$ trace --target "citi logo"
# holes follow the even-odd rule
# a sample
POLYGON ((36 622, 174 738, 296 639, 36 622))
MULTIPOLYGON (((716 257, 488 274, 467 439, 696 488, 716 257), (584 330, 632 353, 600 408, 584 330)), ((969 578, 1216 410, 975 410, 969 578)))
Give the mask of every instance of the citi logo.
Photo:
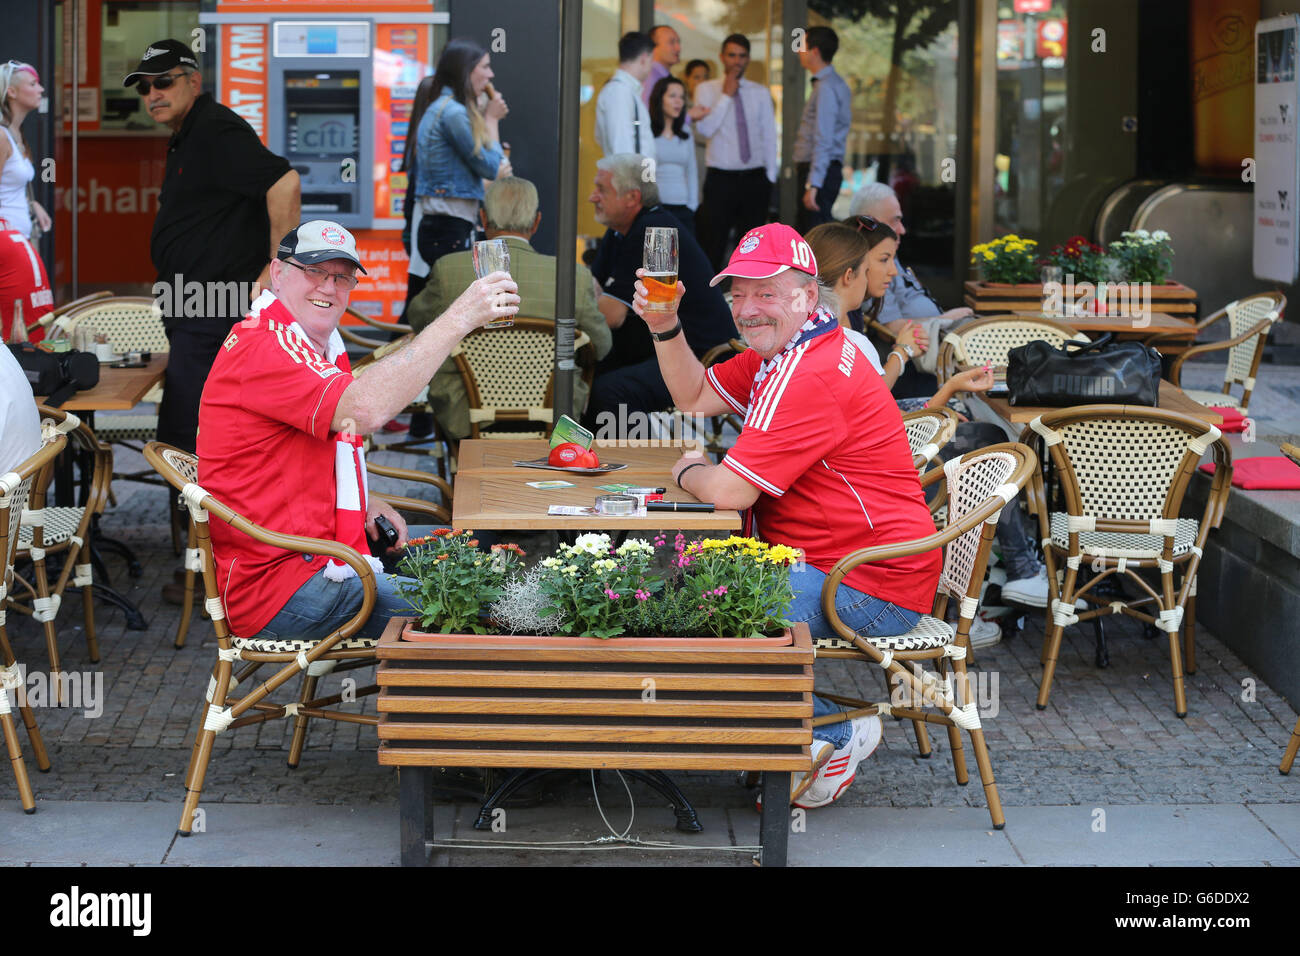
POLYGON ((75 884, 68 893, 58 893, 51 897, 50 924, 55 927, 79 928, 98 927, 131 927, 134 936, 148 936, 151 931, 151 893, 82 893, 75 884))

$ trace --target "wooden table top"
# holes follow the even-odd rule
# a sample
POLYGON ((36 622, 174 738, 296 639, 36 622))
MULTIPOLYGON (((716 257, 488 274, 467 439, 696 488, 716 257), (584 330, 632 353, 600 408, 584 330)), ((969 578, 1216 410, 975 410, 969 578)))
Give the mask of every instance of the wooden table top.
MULTIPOLYGON (((152 356, 145 368, 134 369, 116 368, 101 364, 99 382, 94 388, 74 393, 61 407, 65 411, 77 412, 88 411, 117 411, 128 410, 138 405, 151 388, 162 381, 168 362, 168 354, 160 353, 152 356)), ((37 396, 36 401, 41 404, 45 401, 45 396, 37 396)))
MULTIPOLYGON (((1188 397, 1181 389, 1162 378, 1159 385, 1158 407, 1162 410, 1184 414, 1217 426, 1223 422, 1222 416, 1188 397)), ((1000 418, 1014 424, 1025 424, 1042 414, 1062 410, 1058 407, 1012 406, 1006 398, 975 394, 966 398, 982 402, 1000 418)), ((1103 401, 1096 404, 1108 404, 1103 401)))
MULTIPOLYGON (((546 514, 550 505, 592 506, 596 496, 609 493, 596 487, 605 484, 637 482, 666 488, 665 500, 691 502, 699 501, 673 484, 667 466, 656 469, 629 469, 604 475, 591 476, 513 467, 508 470, 458 471, 455 477, 453 524, 459 528, 503 530, 579 530, 584 531, 635 530, 648 531, 662 529, 730 531, 741 528, 740 514, 735 511, 697 512, 655 512, 642 517, 595 515, 585 516, 554 516, 546 514), (572 487, 545 490, 529 487, 527 482, 557 479, 573 482, 572 487)), ((677 449, 662 449, 672 453, 675 462, 677 449)))
MULTIPOLYGON (((547 456, 549 444, 545 439, 465 439, 459 446, 457 473, 492 471, 527 472, 532 476, 522 480, 572 479, 572 473, 521 468, 512 464, 516 460, 533 460, 547 456)), ((619 463, 629 465, 626 469, 606 474, 600 483, 628 483, 620 476, 635 473, 653 472, 666 479, 671 475, 671 467, 686 450, 702 450, 697 441, 680 446, 646 442, 639 445, 603 445, 598 441, 593 447, 602 463, 619 463)), ((665 480, 658 480, 657 484, 664 484, 665 480)))
POLYGON ((1194 325, 1185 318, 1159 312, 1151 312, 1147 325, 1139 326, 1134 318, 1117 316, 1063 316, 1049 315, 1040 311, 1014 312, 1018 316, 1029 318, 1049 318, 1063 322, 1084 333, 1116 333, 1122 338, 1149 338, 1158 334, 1177 333, 1180 337, 1193 338, 1197 332, 1194 325))

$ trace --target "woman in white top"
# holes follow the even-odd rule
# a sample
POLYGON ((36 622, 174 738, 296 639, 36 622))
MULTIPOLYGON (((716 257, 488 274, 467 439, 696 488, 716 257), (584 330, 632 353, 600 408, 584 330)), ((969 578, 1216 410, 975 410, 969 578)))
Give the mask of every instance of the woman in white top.
POLYGON ((662 206, 676 217, 687 231, 694 234, 695 229, 694 212, 699 202, 699 184, 695 148, 692 138, 683 128, 686 116, 686 90, 681 80, 671 76, 660 78, 651 90, 649 107, 656 159, 655 172, 662 206))
MULTIPOLYGON (((11 60, 0 67, 0 234, 0 316, 3 341, 24 337, 20 331, 16 336, 12 327, 16 301, 20 302, 24 327, 28 326, 53 309, 53 300, 43 262, 30 242, 34 218, 43 232, 51 227, 50 217, 40 204, 29 200, 28 188, 36 173, 21 132, 21 126, 28 113, 37 108, 43 93, 36 70, 30 65, 11 60)), ((43 329, 34 329, 30 337, 36 341, 43 337, 43 329)))

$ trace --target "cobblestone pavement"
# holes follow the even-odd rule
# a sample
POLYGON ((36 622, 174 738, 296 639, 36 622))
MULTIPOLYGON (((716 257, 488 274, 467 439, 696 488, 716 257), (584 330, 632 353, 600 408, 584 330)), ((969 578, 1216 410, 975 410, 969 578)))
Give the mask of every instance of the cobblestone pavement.
MULTIPOLYGON (((1165 639, 1147 639, 1138 623, 1118 616, 1104 621, 1113 663, 1104 671, 1094 667, 1091 626, 1068 628, 1050 706, 1044 713, 1034 709, 1043 623, 1041 613, 1029 616, 1024 631, 977 655, 974 675, 1001 797, 1007 806, 1113 803, 1300 803, 1300 786, 1275 770, 1296 713, 1211 634, 1198 631, 1198 672, 1187 679, 1189 717, 1174 717, 1165 639)), ((40 708, 36 713, 55 766, 48 775, 33 774, 38 799, 179 802, 197 713, 215 655, 211 626, 195 614, 185 649, 171 646, 180 610, 159 600, 159 590, 178 564, 167 545, 166 491, 121 481, 114 486, 119 503, 104 516, 103 531, 137 549, 144 575, 131 580, 118 557, 107 557, 114 583, 142 607, 150 628, 128 631, 121 611, 99 602, 95 607, 103 661, 97 668, 89 663, 80 627, 79 597, 70 595, 59 620, 64 667, 70 671, 103 675, 102 714, 90 719, 79 709, 40 708)), ((204 802, 287 804, 386 804, 396 800, 396 775, 375 762, 376 736, 373 728, 322 721, 313 726, 303 762, 296 772, 284 764, 289 731, 284 722, 273 722, 220 736, 205 786, 204 802)), ((945 736, 931 733, 934 756, 919 759, 910 726, 888 721, 883 745, 839 803, 851 806, 984 806, 980 785, 956 786, 945 736)), ((1253 403, 1260 439, 1295 440, 1300 406, 1300 367, 1264 365, 1253 403)), ((818 664, 819 687, 883 700, 883 681, 872 667, 825 660, 818 664)), ((681 774, 684 790, 700 806, 745 806, 750 799, 731 773, 681 774)), ((44 641, 29 619, 10 614, 11 636, 20 660, 33 670, 45 669, 44 641)), ((1217 365, 1189 364, 1183 375, 1187 387, 1212 388, 1222 379, 1217 365)), ((428 467, 426 459, 380 452, 376 461, 428 467)), ((139 457, 118 451, 118 471, 142 469, 139 457)), ((589 785, 572 783, 566 800, 590 801, 589 785)), ((14 797, 13 778, 0 773, 0 800, 14 797)), ((363 686, 371 671, 349 673, 363 686)), ((340 678, 332 676, 324 684, 337 690, 340 678)), ((355 706, 373 713, 372 699, 355 706)))
MULTIPOLYGON (((1035 711, 1042 613, 1030 617, 1024 631, 978 654, 974 671, 999 790, 1006 806, 1117 804, 1300 803, 1300 779, 1280 776, 1276 768, 1297 714, 1210 633, 1198 631, 1198 672, 1187 679, 1189 717, 1175 718, 1165 638, 1146 639, 1137 623, 1117 616, 1105 621, 1112 663, 1105 671, 1094 667, 1091 626, 1069 628, 1049 708, 1035 711), (1253 700, 1242 684, 1253 681, 1253 700)), ((127 631, 122 611, 98 602, 95 611, 102 653, 99 667, 89 664, 80 626, 79 596, 69 596, 58 621, 65 670, 103 675, 102 714, 90 719, 79 709, 39 708, 36 715, 53 760, 52 773, 32 774, 38 799, 180 802, 196 716, 216 653, 211 626, 195 614, 185 648, 171 646, 180 610, 161 601, 158 590, 178 565, 167 543, 166 494, 162 489, 118 482, 118 504, 103 517, 103 532, 136 548, 144 573, 132 581, 117 556, 107 558, 113 582, 139 604, 150 624, 146 631, 127 631)), ((204 803, 389 805, 397 799, 396 774, 377 765, 374 728, 321 721, 313 725, 300 769, 287 769, 288 724, 279 720, 219 736, 204 790, 204 803)), ((888 721, 884 742, 840 803, 851 807, 985 806, 973 760, 971 786, 956 786, 945 735, 931 733, 935 753, 928 761, 917 758, 911 726, 888 721)), ((682 789, 699 807, 739 807, 752 801, 733 773, 680 774, 682 789)), ((825 660, 817 665, 821 688, 884 700, 883 682, 873 667, 825 660)), ((35 671, 46 668, 44 641, 30 620, 10 614, 11 635, 19 660, 35 671)), ((589 783, 555 781, 567 801, 590 802, 589 783)), ((0 772, 0 800, 16 799, 12 775, 0 772)), ((410 465, 416 459, 385 452, 377 459, 410 465)), ((347 674, 363 686, 371 681, 369 669, 347 674)), ((117 467, 129 471, 136 463, 123 452, 117 467)), ((341 677, 326 678, 325 692, 337 691, 341 677)), ((373 698, 354 706, 373 714, 373 698)))

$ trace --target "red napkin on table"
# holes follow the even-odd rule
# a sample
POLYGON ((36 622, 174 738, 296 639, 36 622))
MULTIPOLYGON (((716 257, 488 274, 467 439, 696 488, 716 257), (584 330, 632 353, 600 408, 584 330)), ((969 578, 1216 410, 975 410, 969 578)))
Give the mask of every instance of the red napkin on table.
MULTIPOLYGON (((1300 490, 1300 466, 1285 457, 1273 457, 1242 458, 1233 463, 1232 486, 1246 490, 1300 490)), ((1201 471, 1212 475, 1216 468, 1212 462, 1199 467, 1201 471)))
POLYGON ((1223 418, 1223 423, 1217 426, 1222 433, 1239 433, 1245 430, 1245 422, 1246 416, 1238 409, 1230 407, 1210 406, 1211 410, 1220 414, 1223 418))

